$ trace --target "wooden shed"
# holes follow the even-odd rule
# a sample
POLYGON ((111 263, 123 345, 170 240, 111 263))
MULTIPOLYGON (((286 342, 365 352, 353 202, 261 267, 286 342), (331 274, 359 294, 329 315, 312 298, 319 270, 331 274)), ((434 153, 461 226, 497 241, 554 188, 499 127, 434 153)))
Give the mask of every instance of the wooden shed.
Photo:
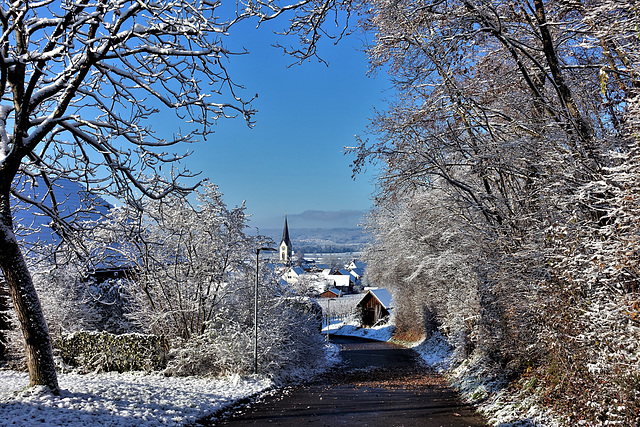
POLYGON ((362 312, 362 327, 372 327, 381 319, 389 315, 393 305, 393 301, 389 292, 385 289, 375 289, 369 290, 367 292, 356 306, 362 312))
POLYGON ((320 297, 323 298, 336 298, 341 296, 342 294, 343 293, 339 290, 334 288, 332 289, 330 289, 320 294, 320 297))

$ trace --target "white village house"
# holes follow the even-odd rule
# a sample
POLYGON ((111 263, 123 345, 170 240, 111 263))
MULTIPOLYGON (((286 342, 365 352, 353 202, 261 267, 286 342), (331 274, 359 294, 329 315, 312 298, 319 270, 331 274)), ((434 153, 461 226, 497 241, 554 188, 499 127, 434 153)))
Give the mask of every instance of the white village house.
POLYGON ((286 269, 282 277, 286 282, 290 284, 294 284, 300 281, 301 277, 307 274, 303 268, 299 266, 293 266, 286 269))

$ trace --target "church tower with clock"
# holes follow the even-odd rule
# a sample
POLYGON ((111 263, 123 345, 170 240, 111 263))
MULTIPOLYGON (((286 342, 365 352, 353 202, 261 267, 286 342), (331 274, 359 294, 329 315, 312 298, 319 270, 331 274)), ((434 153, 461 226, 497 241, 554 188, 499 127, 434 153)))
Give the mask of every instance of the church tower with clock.
POLYGON ((281 263, 288 264, 291 262, 293 253, 292 244, 289 235, 287 219, 287 216, 285 215, 284 227, 282 240, 279 246, 279 258, 281 263))

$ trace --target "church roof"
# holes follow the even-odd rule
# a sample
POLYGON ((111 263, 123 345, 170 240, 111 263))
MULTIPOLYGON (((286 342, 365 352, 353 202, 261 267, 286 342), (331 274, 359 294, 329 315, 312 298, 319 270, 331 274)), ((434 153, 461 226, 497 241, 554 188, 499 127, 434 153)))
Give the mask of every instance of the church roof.
POLYGON ((285 220, 283 233, 282 242, 284 242, 288 247, 292 247, 288 229, 287 217, 285 214, 285 220))

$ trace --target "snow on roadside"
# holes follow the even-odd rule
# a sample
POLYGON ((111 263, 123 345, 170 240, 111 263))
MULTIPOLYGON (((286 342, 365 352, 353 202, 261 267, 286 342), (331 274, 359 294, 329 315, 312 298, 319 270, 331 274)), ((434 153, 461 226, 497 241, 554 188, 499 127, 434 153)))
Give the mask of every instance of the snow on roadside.
MULTIPOLYGON (((439 373, 446 376, 454 388, 458 390, 464 399, 476 405, 478 409, 487 419, 490 425, 504 427, 559 427, 563 425, 549 412, 539 407, 529 398, 511 394, 500 384, 487 379, 493 376, 483 370, 482 360, 467 360, 454 366, 454 359, 453 348, 449 343, 446 337, 439 332, 433 333, 430 339, 412 343, 402 343, 418 352, 423 360, 430 366, 439 373)), ((383 341, 388 341, 392 339, 394 329, 393 325, 387 325, 374 328, 359 328, 349 323, 335 322, 330 325, 330 333, 334 335, 342 335, 355 336, 383 341)), ((324 326, 323 333, 328 329, 324 326)))
POLYGON ((454 359, 453 348, 442 334, 438 330, 428 339, 411 345, 420 355, 423 360, 438 372, 446 376, 451 384, 461 395, 465 400, 475 405, 480 413, 484 415, 490 425, 504 427, 559 427, 563 425, 550 412, 540 407, 529 397, 510 393, 504 384, 494 379, 495 375, 486 371, 484 363, 479 359, 466 359, 454 367, 454 359))
MULTIPOLYGON (((0 426, 67 426, 71 427, 92 426, 128 427, 189 425, 201 418, 206 417, 231 406, 239 400, 259 394, 270 388, 281 385, 266 377, 242 378, 236 375, 224 378, 196 377, 166 377, 160 372, 147 373, 143 372, 86 374, 59 373, 58 378, 61 391, 60 396, 55 396, 43 387, 28 388, 28 373, 0 369, 0 426)), ((301 381, 312 377, 340 361, 338 346, 329 344, 325 347, 326 363, 320 366, 308 366, 288 372, 287 382, 301 381)))
POLYGON ((453 359, 453 349, 445 337, 438 331, 435 331, 429 340, 425 340, 412 343, 409 346, 419 353, 421 357, 427 364, 438 372, 442 374, 446 373, 451 367, 453 359))
POLYGON ((184 425, 231 404, 239 399, 256 394, 272 386, 271 380, 264 378, 254 378, 242 379, 236 376, 222 379, 187 377, 166 377, 159 373, 112 373, 81 375, 77 374, 59 374, 59 383, 62 390, 60 396, 54 396, 44 387, 28 388, 28 374, 12 371, 0 371, 0 426, 30 426, 36 424, 42 426, 133 426, 184 425))

